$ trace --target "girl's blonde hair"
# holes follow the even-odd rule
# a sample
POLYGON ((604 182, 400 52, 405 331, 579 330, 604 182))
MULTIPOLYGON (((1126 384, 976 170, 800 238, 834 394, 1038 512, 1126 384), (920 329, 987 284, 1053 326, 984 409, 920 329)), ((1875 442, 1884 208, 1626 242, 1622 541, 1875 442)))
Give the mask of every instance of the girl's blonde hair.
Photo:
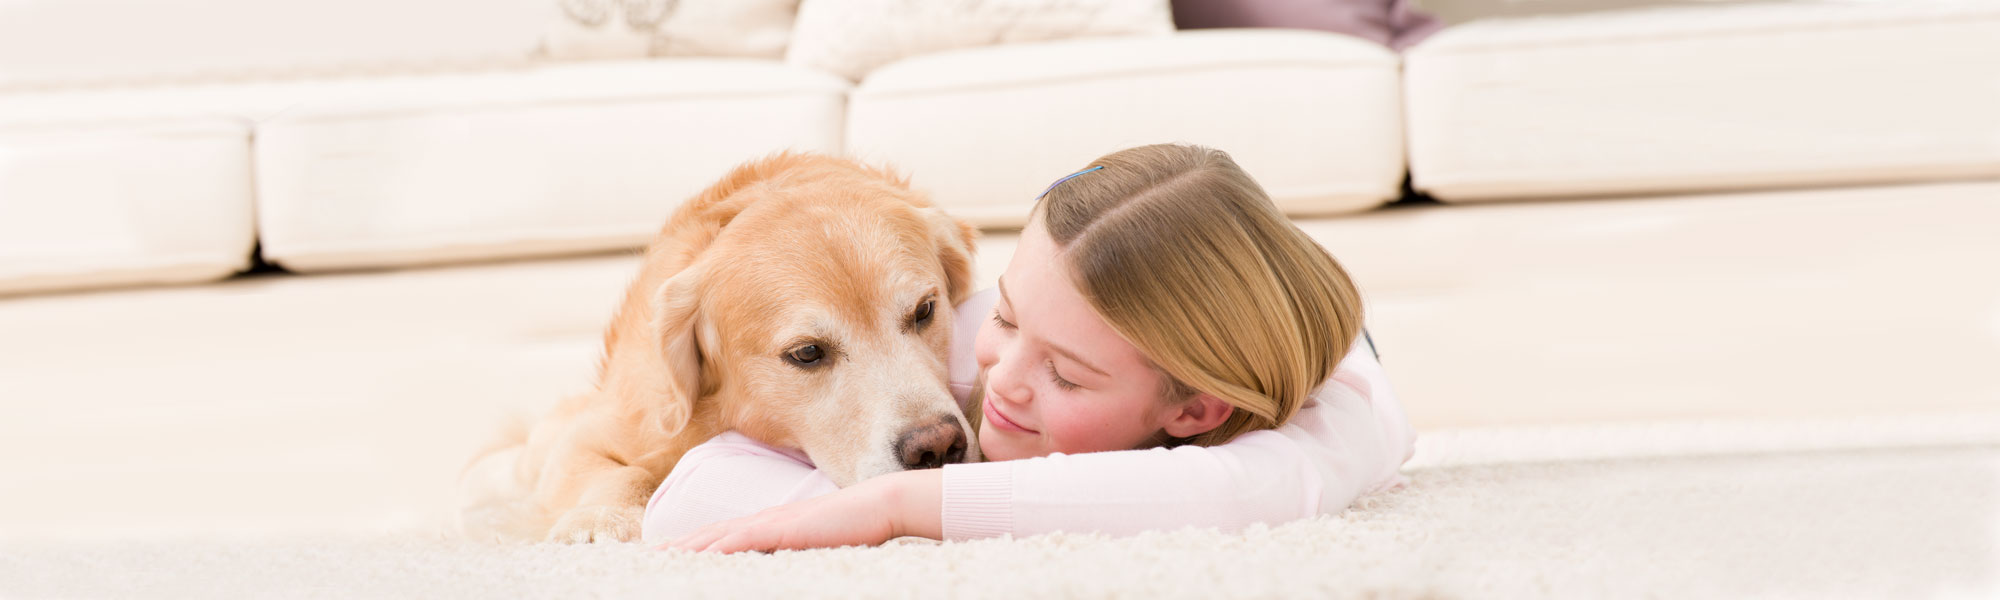
POLYGON ((1169 401, 1185 401, 1198 392, 1214 395, 1234 407, 1233 415, 1212 431, 1165 444, 1219 445, 1245 432, 1276 427, 1291 419, 1313 390, 1331 375, 1362 328, 1361 301, 1348 275, 1332 256, 1278 211, 1263 189, 1222 151, 1191 145, 1150 145, 1118 151, 1090 163, 1091 170, 1052 186, 1032 209, 1063 254, 1075 285, 1100 316, 1164 373, 1169 401))

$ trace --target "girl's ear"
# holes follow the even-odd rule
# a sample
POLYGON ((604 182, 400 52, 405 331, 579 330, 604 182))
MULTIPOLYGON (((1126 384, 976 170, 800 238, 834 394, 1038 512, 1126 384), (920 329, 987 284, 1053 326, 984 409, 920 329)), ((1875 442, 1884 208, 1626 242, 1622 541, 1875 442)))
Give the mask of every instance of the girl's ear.
POLYGON ((1233 413, 1235 407, 1220 398, 1210 394, 1198 393, 1177 405, 1170 407, 1167 420, 1163 425, 1164 433, 1173 438, 1189 438, 1209 432, 1224 423, 1233 413))

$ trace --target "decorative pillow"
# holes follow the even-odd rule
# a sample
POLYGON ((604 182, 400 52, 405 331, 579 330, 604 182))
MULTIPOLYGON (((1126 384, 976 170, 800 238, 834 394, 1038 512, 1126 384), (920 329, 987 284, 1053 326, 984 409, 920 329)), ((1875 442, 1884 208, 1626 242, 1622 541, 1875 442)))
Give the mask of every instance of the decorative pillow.
POLYGON ((660 25, 651 45, 651 54, 655 56, 720 56, 780 59, 784 57, 799 4, 799 0, 679 0, 672 13, 660 25))
POLYGON ((652 33, 671 5, 673 0, 548 0, 553 15, 551 28, 543 39, 544 52, 551 58, 570 60, 610 59, 643 57, 647 55, 652 33))
POLYGON ((553 26, 543 40, 547 56, 558 59, 610 59, 655 56, 722 56, 778 59, 783 57, 798 0, 548 0, 556 13, 553 26))
POLYGON ((1174 29, 1167 0, 805 0, 799 9, 786 59, 789 63, 825 70, 858 80, 875 68, 905 57, 945 50, 996 44, 1113 35, 1168 35, 1174 29))
POLYGON ((1441 28, 1444 24, 1410 4, 1409 0, 1172 0, 1173 18, 1180 29, 1271 27, 1322 30, 1365 38, 1401 51, 1441 28))

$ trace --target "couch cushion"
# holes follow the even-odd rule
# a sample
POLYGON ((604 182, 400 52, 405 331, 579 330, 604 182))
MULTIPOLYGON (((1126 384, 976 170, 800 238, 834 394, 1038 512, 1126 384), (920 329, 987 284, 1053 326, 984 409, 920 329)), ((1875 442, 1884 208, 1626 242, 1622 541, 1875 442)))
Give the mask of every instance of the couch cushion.
POLYGON ((1891 3, 1815 2, 1665 8, 1473 23, 1446 30, 1407 55, 1411 165, 1414 185, 1444 200, 1611 193, 2000 175, 2000 29, 2000 5, 1929 0, 1891 3))
POLYGON ((251 141, 254 124, 311 99, 312 85, 268 82, 0 93, 0 293, 86 288, 145 283, 193 282, 223 277, 248 266, 255 237, 251 141))
POLYGON ((255 145, 259 224, 265 257, 294 270, 370 267, 642 246, 675 207, 743 160, 786 149, 838 152, 845 81, 828 74, 749 59, 678 59, 551 66, 523 71, 324 83, 304 100, 259 123, 255 145))
POLYGON ((952 213, 987 226, 1020 226, 1036 196, 1050 182, 1113 150, 1152 143, 1183 142, 1208 145, 1227 151, 1264 186, 1281 208, 1296 214, 1366 210, 1396 196, 1403 176, 1397 59, 1388 50, 1364 40, 1327 33, 1277 30, 1208 30, 1159 38, 1083 40, 990 47, 913 58, 876 71, 852 94, 847 141, 853 154, 899 167, 952 213))
MULTIPOLYGON (((188 282, 221 278, 248 266, 253 242, 249 126, 244 121, 194 118, 112 127, 78 125, 34 127, 0 121, 0 294, 148 283, 188 282)), ((0 115, 18 114, 8 102, 0 96, 0 115)))
POLYGON ((535 55, 548 22, 555 18, 556 7, 546 0, 38 0, 0 1, 0 90, 93 84, 259 78, 395 71, 430 70, 525 63, 535 55))

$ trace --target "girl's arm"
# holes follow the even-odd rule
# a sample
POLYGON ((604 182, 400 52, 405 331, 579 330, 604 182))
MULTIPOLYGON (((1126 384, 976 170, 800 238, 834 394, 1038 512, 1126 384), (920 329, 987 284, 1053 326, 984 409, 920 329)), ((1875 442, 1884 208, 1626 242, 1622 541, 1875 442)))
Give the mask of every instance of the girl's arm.
POLYGON ((1277 430, 1250 432, 1220 446, 1064 455, 1009 462, 947 466, 942 478, 942 538, 962 539, 1061 531, 1124 534, 1189 526, 1238 529, 1253 523, 1278 523, 1342 510, 1363 494, 1400 484, 1399 466, 1414 452, 1414 434, 1371 352, 1361 344, 1291 422, 1277 430))
POLYGON ((641 536, 644 541, 655 544, 681 537, 707 525, 754 514, 765 509, 832 493, 840 489, 805 460, 732 431, 724 433, 692 449, 683 456, 650 499, 644 513, 641 536))
POLYGON ((720 551, 767 550, 879 543, 900 535, 956 539, 1066 531, 1124 534, 1189 526, 1235 529, 1254 523, 1276 523, 1342 510, 1362 494, 1399 484, 1398 468, 1414 451, 1414 434, 1368 345, 1358 344, 1336 373, 1290 423, 1274 431, 1251 432, 1220 446, 1064 455, 994 463, 950 465, 941 470, 899 473, 877 478, 834 494, 704 528, 675 542, 677 549, 720 551))

